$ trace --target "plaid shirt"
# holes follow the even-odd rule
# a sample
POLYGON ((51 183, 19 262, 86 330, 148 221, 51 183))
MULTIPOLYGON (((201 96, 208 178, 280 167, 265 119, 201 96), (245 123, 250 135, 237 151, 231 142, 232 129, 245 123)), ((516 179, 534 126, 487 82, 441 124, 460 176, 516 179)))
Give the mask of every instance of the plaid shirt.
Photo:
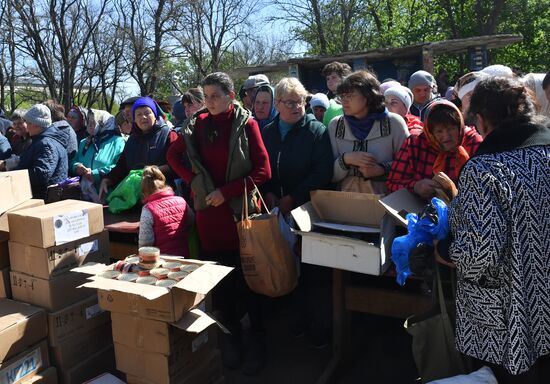
MULTIPOLYGON (((405 141, 392 163, 392 167, 387 180, 386 185, 389 193, 395 192, 399 189, 406 188, 413 192, 413 188, 417 181, 424 179, 431 179, 434 175, 432 169, 439 151, 431 146, 422 130, 411 130, 411 134, 405 141)), ((466 127, 462 145, 471 157, 474 154, 482 140, 482 138, 473 127, 466 127)), ((456 169, 456 158, 453 156, 448 156, 446 160, 445 172, 456 184, 458 179, 459 170, 456 169)))

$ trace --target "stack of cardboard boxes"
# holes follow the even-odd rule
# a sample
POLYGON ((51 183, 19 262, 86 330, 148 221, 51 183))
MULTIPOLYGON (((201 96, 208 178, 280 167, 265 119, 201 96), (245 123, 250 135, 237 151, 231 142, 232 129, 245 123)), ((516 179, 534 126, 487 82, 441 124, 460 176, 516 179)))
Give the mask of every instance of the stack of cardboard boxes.
MULTIPOLYGON (((96 278, 85 284, 85 287, 98 288, 98 298, 101 308, 111 311, 112 327, 117 369, 125 373, 128 384, 219 384, 224 382, 222 371, 220 353, 216 348, 216 337, 218 326, 215 321, 198 309, 193 309, 203 301, 208 293, 232 269, 224 266, 198 262, 201 266, 170 289, 124 281, 96 278)), ((107 266, 79 267, 80 272, 95 275, 113 267, 107 266)))
POLYGON ((114 359, 109 314, 99 309, 95 290, 76 288, 86 282, 86 276, 69 271, 73 268, 88 262, 105 263, 109 261, 108 246, 108 236, 103 226, 103 209, 101 205, 75 200, 66 200, 56 203, 10 212, 8 218, 10 236, 9 247, 11 291, 14 299, 41 307, 47 310, 47 321, 49 330, 48 341, 52 364, 56 366, 60 382, 66 384, 78 384, 114 367, 114 359))
POLYGON ((48 331, 45 311, 37 307, 7 299, 0 299, 0 382, 12 384, 20 383, 25 384, 35 383, 46 384, 57 384, 57 377, 55 368, 50 366, 46 337, 48 331))

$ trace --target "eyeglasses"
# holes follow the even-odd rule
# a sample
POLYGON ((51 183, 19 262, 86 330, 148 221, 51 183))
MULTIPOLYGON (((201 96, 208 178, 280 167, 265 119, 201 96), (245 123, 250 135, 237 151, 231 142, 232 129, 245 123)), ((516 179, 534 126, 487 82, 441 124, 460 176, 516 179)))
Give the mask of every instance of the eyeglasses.
POLYGON ((298 100, 300 101, 290 100, 278 100, 278 102, 282 103, 286 108, 291 109, 292 109, 303 106, 305 102, 305 100, 303 99, 298 100))
POLYGON ((359 97, 360 96, 358 93, 352 92, 354 93, 343 93, 339 95, 339 97, 342 102, 346 101, 350 101, 359 97))

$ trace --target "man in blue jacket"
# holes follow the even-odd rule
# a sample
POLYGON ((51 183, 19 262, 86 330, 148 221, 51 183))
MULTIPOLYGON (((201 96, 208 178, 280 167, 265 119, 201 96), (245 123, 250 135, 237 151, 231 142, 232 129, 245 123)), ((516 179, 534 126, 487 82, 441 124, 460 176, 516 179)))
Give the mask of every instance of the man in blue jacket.
POLYGON ((66 149, 63 144, 63 139, 57 130, 52 124, 50 109, 46 106, 41 104, 35 104, 24 116, 28 131, 32 139, 32 144, 21 155, 19 164, 17 169, 28 169, 34 199, 35 198, 44 199, 46 195, 47 186, 59 183, 67 178, 68 168, 68 161, 66 149))

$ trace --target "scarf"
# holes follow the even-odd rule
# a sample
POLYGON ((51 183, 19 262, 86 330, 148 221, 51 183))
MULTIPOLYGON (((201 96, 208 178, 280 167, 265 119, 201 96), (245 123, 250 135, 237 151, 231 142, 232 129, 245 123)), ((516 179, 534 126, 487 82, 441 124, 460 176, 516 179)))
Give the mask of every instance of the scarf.
POLYGON ((344 115, 347 124, 354 136, 359 140, 364 141, 368 136, 375 122, 384 120, 388 115, 388 110, 385 108, 383 112, 377 113, 369 113, 366 118, 361 119, 357 119, 352 116, 344 115))
POLYGON ((458 108, 452 103, 445 100, 438 100, 429 106, 426 117, 424 132, 431 146, 438 152, 433 167, 433 171, 434 175, 440 172, 446 173, 452 180, 456 180, 464 164, 468 161, 470 157, 467 151, 462 145, 464 138, 465 127, 462 114, 458 108), (434 111, 442 108, 449 108, 454 110, 457 112, 460 119, 459 126, 459 133, 458 142, 460 143, 456 149, 452 151, 445 151, 432 133, 430 123, 430 116, 434 111), (455 157, 456 163, 455 169, 447 169, 447 159, 455 157))

